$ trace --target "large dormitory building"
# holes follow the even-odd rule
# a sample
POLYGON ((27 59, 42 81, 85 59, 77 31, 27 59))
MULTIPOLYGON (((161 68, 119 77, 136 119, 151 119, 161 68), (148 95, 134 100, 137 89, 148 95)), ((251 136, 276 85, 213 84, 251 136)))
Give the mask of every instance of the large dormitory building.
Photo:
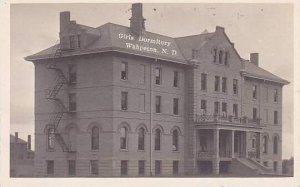
POLYGON ((133 4, 129 27, 110 23, 95 28, 79 24, 70 20, 70 12, 60 12, 60 43, 26 58, 26 60, 33 62, 35 69, 35 153, 34 169, 36 177, 64 177, 73 176, 77 177, 142 176, 182 176, 221 175, 246 176, 270 175, 281 174, 282 136, 282 87, 289 83, 259 67, 259 53, 250 53, 250 61, 241 58, 226 34, 224 28, 217 26, 215 32, 175 38, 146 31, 142 10, 142 4, 133 4))

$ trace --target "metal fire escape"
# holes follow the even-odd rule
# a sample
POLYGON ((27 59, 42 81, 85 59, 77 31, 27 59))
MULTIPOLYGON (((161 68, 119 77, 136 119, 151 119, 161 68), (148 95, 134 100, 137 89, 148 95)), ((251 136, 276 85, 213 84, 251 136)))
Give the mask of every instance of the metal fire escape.
POLYGON ((61 147, 64 153, 65 152, 72 152, 69 146, 67 145, 62 136, 58 130, 58 127, 63 116, 65 114, 69 112, 67 108, 65 106, 62 101, 59 97, 57 97, 61 89, 64 85, 68 85, 68 80, 61 69, 58 69, 60 68, 56 66, 56 59, 60 57, 62 53, 61 49, 57 49, 52 57, 53 61, 46 67, 50 70, 54 70, 56 74, 55 85, 45 90, 46 98, 47 100, 52 101, 56 104, 55 110, 52 115, 50 119, 50 125, 54 128, 54 132, 55 138, 58 143, 61 147))

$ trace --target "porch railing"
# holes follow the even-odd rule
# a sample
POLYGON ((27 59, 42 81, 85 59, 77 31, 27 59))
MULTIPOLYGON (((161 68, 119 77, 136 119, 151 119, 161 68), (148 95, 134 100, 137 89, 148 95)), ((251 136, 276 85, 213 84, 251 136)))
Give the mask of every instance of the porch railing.
POLYGON ((200 115, 196 114, 194 119, 195 123, 201 124, 208 123, 213 123, 211 122, 220 123, 228 123, 243 124, 256 125, 260 125, 260 123, 261 119, 253 119, 246 117, 248 116, 241 117, 237 117, 230 115, 200 115))

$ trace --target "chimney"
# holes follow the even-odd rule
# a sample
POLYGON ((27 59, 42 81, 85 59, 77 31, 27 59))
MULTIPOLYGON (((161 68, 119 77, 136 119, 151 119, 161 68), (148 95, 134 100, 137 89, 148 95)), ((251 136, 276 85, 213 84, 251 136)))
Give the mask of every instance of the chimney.
POLYGON ((64 32, 63 31, 67 26, 70 22, 70 12, 68 11, 63 11, 65 12, 60 12, 60 32, 64 32))
POLYGON ((134 34, 139 35, 145 30, 145 19, 143 18, 142 11, 142 4, 140 3, 136 3, 132 4, 132 17, 130 19, 130 26, 131 30, 134 34))
POLYGON ((15 132, 15 143, 19 142, 18 141, 18 132, 15 132))
POLYGON ((224 32, 225 31, 224 27, 218 26, 216 26, 216 32, 224 32))
POLYGON ((30 150, 31 150, 31 135, 28 135, 28 139, 27 143, 28 143, 27 149, 30 150))
POLYGON ((250 56, 250 62, 256 65, 257 67, 259 64, 259 53, 251 53, 250 56))

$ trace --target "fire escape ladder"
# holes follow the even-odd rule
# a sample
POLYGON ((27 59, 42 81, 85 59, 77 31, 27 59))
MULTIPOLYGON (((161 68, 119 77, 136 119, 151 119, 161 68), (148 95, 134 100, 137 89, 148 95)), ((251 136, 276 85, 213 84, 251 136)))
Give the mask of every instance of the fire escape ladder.
MULTIPOLYGON (((71 152, 69 147, 64 140, 62 136, 58 130, 59 129, 58 127, 62 118, 64 114, 68 112, 67 108, 66 108, 61 99, 60 100, 57 96, 64 84, 68 84, 68 80, 65 76, 62 70, 57 67, 55 63, 50 63, 47 68, 55 71, 57 76, 55 85, 52 88, 46 89, 46 98, 55 102, 57 110, 58 111, 54 111, 52 116, 50 120, 50 124, 53 125, 55 134, 55 138, 61 147, 64 153, 65 152, 71 152)), ((53 58, 57 58, 61 56, 61 50, 59 49, 57 50, 56 50, 54 55, 53 58)))

